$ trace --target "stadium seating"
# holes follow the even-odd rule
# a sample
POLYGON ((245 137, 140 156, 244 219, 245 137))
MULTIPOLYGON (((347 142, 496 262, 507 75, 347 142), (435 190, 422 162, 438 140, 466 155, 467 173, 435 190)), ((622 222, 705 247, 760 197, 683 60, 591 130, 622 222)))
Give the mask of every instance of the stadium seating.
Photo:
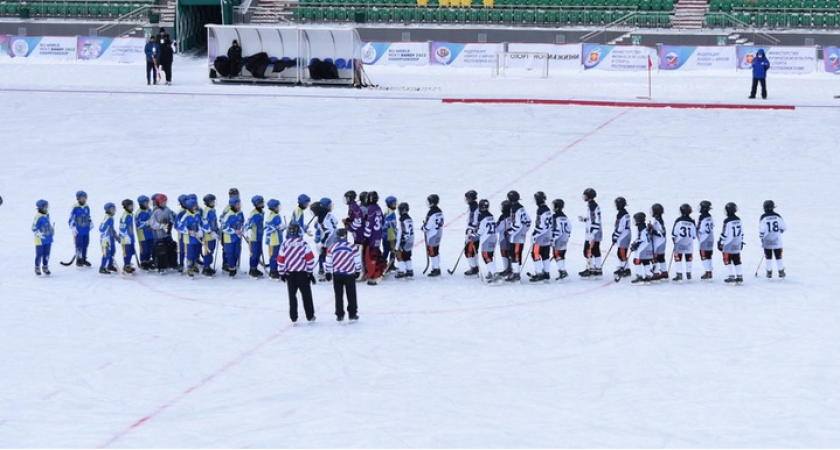
POLYGON ((711 28, 725 28, 741 26, 741 22, 757 28, 775 29, 790 28, 821 29, 837 29, 840 22, 840 0, 710 0, 709 12, 706 17, 706 25, 711 28))
POLYGON ((155 4, 155 0, 133 0, 129 2, 109 1, 105 0, 97 1, 88 0, 46 1, 2 0, 0 4, 0 17, 58 18, 108 20, 119 17, 146 5, 151 6, 155 4))

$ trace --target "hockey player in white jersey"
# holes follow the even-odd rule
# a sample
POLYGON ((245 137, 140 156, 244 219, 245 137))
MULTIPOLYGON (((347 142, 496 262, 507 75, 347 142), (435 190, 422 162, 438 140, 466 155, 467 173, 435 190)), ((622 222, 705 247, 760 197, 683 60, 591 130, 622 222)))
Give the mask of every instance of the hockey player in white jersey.
POLYGON ((667 231, 663 220, 664 208, 661 204, 655 203, 651 208, 652 219, 650 225, 650 232, 654 253, 652 282, 657 283, 661 281, 668 281, 667 261, 665 255, 667 238, 667 231))
MULTIPOLYGON (((654 253, 652 240, 649 232, 649 228, 646 223, 646 217, 643 212, 639 212, 633 215, 634 224, 637 230, 637 238, 630 247, 635 254, 634 263, 636 267, 636 278, 630 283, 635 286, 646 285, 651 285, 652 276, 651 265, 652 267, 654 253)), ((617 282, 621 278, 616 278, 617 282)))
POLYGON ((530 276, 529 282, 550 282, 550 261, 552 238, 552 214, 546 203, 546 196, 544 192, 539 191, 534 194, 534 199, 537 206, 535 225, 532 234, 532 240, 533 246, 532 255, 535 269, 535 273, 530 276))
POLYGON ((729 269, 729 275, 724 282, 730 285, 739 285, 743 284, 743 270, 741 256, 741 251, 743 247, 743 231, 741 219, 736 215, 737 205, 731 202, 726 204, 725 209, 727 216, 723 224, 723 229, 718 244, 718 248, 723 254, 723 259, 724 263, 729 269))
POLYGON ((600 244, 603 237, 601 215, 600 208, 595 200, 597 193, 593 188, 586 188, 583 193, 583 199, 587 204, 587 212, 586 216, 578 216, 579 221, 584 222, 586 231, 583 253, 587 261, 587 268, 578 274, 585 279, 600 279, 602 276, 602 264, 600 244))
POLYGON ((685 274, 685 279, 691 280, 692 276, 692 267, 694 244, 697 235, 697 231, 695 223, 691 217, 692 209, 690 205, 686 204, 682 204, 679 209, 681 215, 675 221, 672 231, 672 236, 674 247, 673 253, 674 257, 676 274, 672 281, 680 284, 683 280, 683 271, 685 274), (684 270, 680 272, 680 266, 684 264, 684 270))
POLYGON ((569 276, 565 269, 566 255, 567 247, 572 228, 571 223, 563 211, 564 205, 564 200, 560 199, 555 199, 552 203, 554 213, 553 218, 552 234, 553 256, 559 272, 557 280, 563 280, 569 276))
POLYGON ((631 219, 629 214, 626 209, 627 203, 625 197, 616 197, 615 204, 617 210, 617 214, 615 224, 615 230, 612 236, 612 242, 617 248, 617 255, 619 263, 613 275, 618 278, 631 276, 631 271, 628 265, 628 257, 631 240, 631 219))
POLYGON ((427 197, 427 202, 429 210, 423 224, 422 229, 424 233, 427 254, 431 261, 432 270, 428 274, 429 277, 441 277, 439 249, 441 242, 444 224, 444 216, 441 210, 438 206, 439 198, 438 194, 432 194, 427 197))
POLYGON ((697 228, 698 240, 701 262, 704 268, 704 273, 701 277, 702 281, 710 282, 713 277, 713 260, 712 260, 714 249, 714 231, 715 225, 714 220, 710 213, 712 206, 710 201, 705 200, 700 202, 700 215, 698 219, 697 228))
POLYGON ((490 205, 488 200, 483 199, 478 202, 479 215, 477 221, 477 227, 476 234, 479 240, 479 246, 482 258, 487 268, 487 274, 485 278, 487 283, 495 283, 499 281, 501 277, 496 271, 494 256, 498 237, 496 231, 496 222, 494 217, 489 210, 490 205))
POLYGON ((786 229, 786 225, 783 219, 779 214, 775 212, 775 203, 771 200, 766 200, 763 205, 764 213, 760 219, 759 232, 765 256, 766 277, 771 279, 773 274, 772 267, 772 260, 775 257, 779 278, 785 278, 785 268, 783 260, 783 254, 782 235, 786 229))
POLYGON ((523 206, 520 203, 520 194, 516 191, 511 191, 507 194, 507 198, 511 205, 510 220, 507 234, 510 247, 509 251, 511 263, 511 273, 504 281, 515 284, 520 282, 520 278, 523 250, 531 223, 531 220, 523 206))
POLYGON ((479 240, 477 233, 479 210, 477 195, 476 190, 471 190, 465 193, 465 202, 468 206, 466 217, 465 244, 464 253, 470 267, 463 275, 469 277, 478 276, 479 272, 478 267, 478 259, 477 257, 479 240))
POLYGON ((510 219, 510 202, 507 200, 503 200, 500 205, 500 215, 496 224, 502 269, 500 275, 503 277, 509 276, 511 272, 510 255, 509 253, 510 247, 507 235, 507 231, 509 227, 510 219))
POLYGON ((395 276, 395 279, 412 279, 414 275, 412 261, 412 253, 415 239, 413 221, 409 214, 409 203, 403 202, 398 205, 397 209, 399 216, 396 231, 396 259, 398 272, 395 276))

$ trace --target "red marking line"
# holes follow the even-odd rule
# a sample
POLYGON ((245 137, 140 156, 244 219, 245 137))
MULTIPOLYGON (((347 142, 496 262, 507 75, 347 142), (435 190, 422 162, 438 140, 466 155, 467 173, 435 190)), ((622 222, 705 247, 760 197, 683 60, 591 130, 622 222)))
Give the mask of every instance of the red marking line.
POLYGON ((442 100, 443 103, 492 104, 525 104, 571 106, 614 107, 633 108, 663 108, 686 109, 735 109, 758 110, 796 110, 794 105, 739 104, 692 103, 648 102, 609 101, 545 99, 464 99, 448 98, 442 100))

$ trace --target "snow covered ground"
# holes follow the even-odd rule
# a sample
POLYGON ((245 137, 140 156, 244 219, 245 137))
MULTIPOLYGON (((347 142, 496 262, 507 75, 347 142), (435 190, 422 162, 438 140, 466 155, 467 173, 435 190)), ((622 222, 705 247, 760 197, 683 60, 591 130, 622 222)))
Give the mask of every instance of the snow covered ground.
MULTIPOLYGON (((839 441, 840 309, 832 293, 838 251, 836 194, 838 77, 823 74, 770 77, 770 103, 796 105, 796 111, 687 110, 508 105, 447 105, 439 97, 484 97, 631 100, 646 93, 645 74, 570 73, 546 80, 491 79, 489 71, 456 71, 434 68, 368 68, 374 81, 395 90, 357 90, 210 85, 200 61, 178 60, 174 87, 144 86, 143 67, 35 63, 0 62, 0 196, 0 400, 0 447, 833 447, 839 441), (661 201, 670 227, 680 204, 711 200, 720 225, 725 202, 737 201, 747 228, 744 286, 724 287, 720 254, 715 254, 716 282, 634 288, 625 282, 571 280, 563 284, 486 287, 458 275, 437 280, 387 281, 378 287, 360 286, 360 322, 342 327, 333 321, 331 286, 315 286, 318 323, 293 327, 288 318, 285 286, 267 281, 187 278, 141 274, 129 281, 57 265, 74 254, 65 221, 76 189, 87 190, 97 226, 104 204, 153 192, 223 195, 233 185, 245 195, 280 199, 288 215, 299 192, 339 201, 345 190, 375 190, 411 203, 414 220, 422 220, 426 195, 439 193, 448 222, 442 249, 444 269, 452 267, 462 247, 464 192, 474 188, 496 208, 508 190, 518 189, 533 215, 532 194, 539 189, 566 202, 569 215, 583 213, 582 190, 596 187, 609 233, 617 195, 627 197, 631 214, 661 201), (785 238, 788 279, 783 282, 752 277, 761 255, 756 231, 763 199, 774 198, 790 229, 785 238), (31 223, 38 198, 50 200, 58 232, 49 280, 33 277, 31 223)), ((747 73, 654 74, 655 101, 747 103, 747 73)), ((569 272, 583 270, 582 227, 577 223, 569 256, 569 272)))

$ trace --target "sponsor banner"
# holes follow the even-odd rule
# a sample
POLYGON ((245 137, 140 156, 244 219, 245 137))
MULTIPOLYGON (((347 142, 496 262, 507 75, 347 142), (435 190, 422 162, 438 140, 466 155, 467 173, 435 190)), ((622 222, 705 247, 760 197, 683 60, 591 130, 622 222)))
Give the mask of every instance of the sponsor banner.
POLYGON ((77 58, 80 60, 94 60, 104 62, 133 63, 145 61, 145 53, 144 51, 146 40, 142 38, 119 38, 97 37, 81 36, 77 38, 77 58))
POLYGON ((430 64, 430 54, 428 42, 397 42, 393 43, 377 42, 367 42, 362 44, 361 52, 363 64, 372 65, 424 66, 430 64))
POLYGON ((548 53, 549 65, 550 71, 559 70, 579 70, 581 65, 581 44, 531 44, 509 43, 507 52, 523 52, 548 53))
POLYGON ((737 57, 735 47, 715 46, 675 46, 663 45, 660 49, 660 61, 659 68, 662 70, 732 70, 737 65, 737 57))
POLYGON ((840 73, 840 47, 835 47, 832 46, 823 48, 823 54, 825 69, 826 72, 835 74, 840 73))
POLYGON ((644 71, 648 70, 649 60, 653 65, 657 64, 656 59, 657 57, 655 48, 639 46, 619 46, 592 44, 583 44, 583 50, 582 55, 584 70, 596 69, 614 71, 644 71))
POLYGON ((769 47, 747 46, 737 46, 738 62, 738 69, 750 70, 752 62, 757 51, 763 48, 766 56, 770 63, 770 73, 796 73, 800 74, 813 72, 816 70, 817 56, 815 47, 769 47))
POLYGON ((8 55, 9 40, 10 36, 6 35, 0 35, 0 58, 7 57, 8 55))
POLYGON ((76 53, 77 37, 54 37, 48 36, 44 37, 26 36, 10 36, 9 43, 8 53, 10 57, 33 58, 68 59, 72 60, 76 59, 76 53))
POLYGON ((455 67, 491 67, 495 66, 496 58, 497 53, 504 51, 504 44, 494 44, 474 43, 468 44, 456 43, 432 42, 432 64, 439 65, 447 65, 455 67))

